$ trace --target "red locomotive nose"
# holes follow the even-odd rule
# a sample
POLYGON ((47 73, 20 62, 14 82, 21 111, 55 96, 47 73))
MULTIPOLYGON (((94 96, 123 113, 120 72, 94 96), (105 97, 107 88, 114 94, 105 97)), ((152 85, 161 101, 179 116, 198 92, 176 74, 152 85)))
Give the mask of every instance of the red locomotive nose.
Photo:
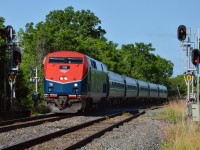
POLYGON ((46 59, 45 71, 45 75, 46 79, 52 80, 56 82, 62 83, 66 83, 82 80, 82 79, 85 75, 87 72, 88 67, 87 66, 87 61, 86 56, 80 53, 68 51, 58 51, 60 52, 55 52, 50 54, 46 59))

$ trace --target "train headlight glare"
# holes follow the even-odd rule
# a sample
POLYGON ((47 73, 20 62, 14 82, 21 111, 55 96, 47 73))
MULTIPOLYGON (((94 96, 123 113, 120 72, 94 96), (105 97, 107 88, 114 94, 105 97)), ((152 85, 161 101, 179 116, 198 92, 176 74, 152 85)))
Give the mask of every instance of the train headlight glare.
POLYGON ((66 77, 64 77, 64 80, 68 80, 68 78, 66 77))
POLYGON ((74 87, 77 87, 78 85, 78 83, 74 83, 74 87))
POLYGON ((63 80, 63 77, 58 78, 61 80, 63 80))

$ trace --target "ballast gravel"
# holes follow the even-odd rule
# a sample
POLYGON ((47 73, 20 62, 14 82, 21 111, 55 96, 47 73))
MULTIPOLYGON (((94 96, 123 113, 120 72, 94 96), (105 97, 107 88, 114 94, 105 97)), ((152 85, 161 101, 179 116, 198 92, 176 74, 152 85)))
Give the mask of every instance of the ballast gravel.
POLYGON ((75 116, 77 117, 68 118, 53 122, 47 122, 43 124, 35 126, 33 126, 25 128, 21 128, 19 129, 6 132, 0 133, 0 149, 2 149, 4 147, 12 145, 18 143, 23 142, 29 139, 35 138, 46 134, 52 133, 61 129, 77 125, 83 123, 88 122, 96 119, 100 117, 93 117, 79 116, 75 116))
MULTIPOLYGON (((163 135, 162 126, 166 126, 166 123, 160 120, 155 119, 156 114, 157 114, 163 110, 162 108, 158 109, 145 111, 147 112, 144 115, 129 122, 123 125, 118 128, 115 128, 111 131, 106 133, 102 136, 94 140, 80 149, 83 150, 162 150, 163 135)), ((22 142, 29 139, 49 133, 51 133, 57 130, 61 130, 64 127, 68 127, 72 126, 92 120, 99 118, 99 116, 87 117, 89 116, 76 116, 78 117, 69 118, 54 122, 48 122, 44 124, 32 127, 24 128, 11 131, 3 133, 0 133, 0 149, 6 146, 22 142)), ((53 143, 56 145, 57 143, 53 143)))
POLYGON ((129 122, 124 124, 124 125, 114 129, 112 131, 108 132, 99 138, 92 141, 92 142, 81 148, 81 150, 162 150, 163 135, 162 126, 165 126, 165 122, 154 119, 156 114, 163 110, 161 109, 157 109, 155 110, 151 110, 147 111, 145 115, 129 122))

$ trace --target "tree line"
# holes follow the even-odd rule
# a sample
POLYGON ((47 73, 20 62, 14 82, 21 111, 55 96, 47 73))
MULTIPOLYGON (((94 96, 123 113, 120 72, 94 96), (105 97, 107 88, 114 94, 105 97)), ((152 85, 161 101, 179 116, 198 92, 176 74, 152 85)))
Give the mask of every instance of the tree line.
MULTIPOLYGON (((38 22, 37 24, 32 23, 27 23, 24 29, 20 29, 18 33, 19 46, 21 47, 22 55, 22 62, 20 65, 20 74, 17 80, 20 83, 17 87, 17 95, 20 99, 21 106, 26 107, 30 107, 34 104, 31 101, 31 94, 33 93, 34 85, 29 83, 28 79, 30 78, 30 67, 38 67, 39 77, 43 77, 43 60, 46 55, 51 52, 63 50, 71 50, 83 53, 93 58, 103 62, 107 65, 109 70, 130 77, 154 83, 167 85, 169 88, 170 86, 169 78, 173 75, 173 64, 171 61, 154 54, 155 48, 153 48, 151 43, 146 44, 142 42, 129 44, 123 44, 120 49, 116 43, 105 38, 106 30, 101 27, 101 21, 94 13, 89 10, 81 10, 75 11, 71 5, 63 10, 55 10, 46 15, 45 21, 38 22)), ((1 16, 0 21, 0 29, 4 27, 4 23, 5 19, 1 16)), ((0 94, 3 90, 3 80, 0 80, 0 94)), ((0 38, 0 46, 1 50, 0 53, 3 53, 2 47, 3 43, 1 36, 0 38)), ((39 91, 43 94, 43 84, 39 84, 39 91)), ((0 65, 3 66, 3 55, 0 55, 0 65)), ((1 66, 0 78, 3 79, 3 70, 1 66)))

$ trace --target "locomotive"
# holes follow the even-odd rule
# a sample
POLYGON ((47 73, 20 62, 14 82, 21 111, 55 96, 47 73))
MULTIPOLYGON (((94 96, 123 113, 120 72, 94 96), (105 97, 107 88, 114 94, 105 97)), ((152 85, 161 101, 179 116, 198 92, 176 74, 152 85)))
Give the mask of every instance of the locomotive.
POLYGON ((59 51, 48 54, 44 59, 44 96, 46 104, 50 108, 51 112, 69 112, 74 113, 79 111, 86 110, 90 108, 95 105, 108 104, 114 105, 124 103, 129 103, 135 101, 151 101, 162 100, 167 99, 168 91, 166 86, 142 81, 138 80, 115 73, 108 70, 105 64, 79 52, 62 50, 64 51, 59 51))

